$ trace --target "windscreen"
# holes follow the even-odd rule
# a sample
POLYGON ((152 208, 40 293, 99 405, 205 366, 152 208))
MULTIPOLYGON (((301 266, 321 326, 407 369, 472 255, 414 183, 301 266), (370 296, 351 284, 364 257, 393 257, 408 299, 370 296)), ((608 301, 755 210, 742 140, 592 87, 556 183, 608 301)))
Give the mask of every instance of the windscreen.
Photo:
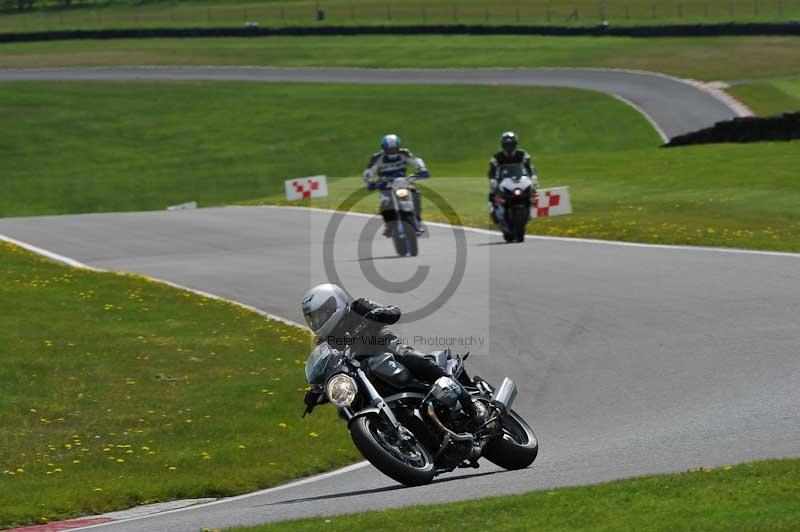
POLYGON ((309 384, 321 384, 321 381, 324 376, 327 363, 333 352, 329 345, 323 342, 314 349, 309 356, 305 368, 305 372, 307 380, 309 384))
POLYGON ((518 179, 528 175, 522 165, 516 164, 512 165, 504 165, 500 167, 499 175, 501 179, 505 178, 518 179))

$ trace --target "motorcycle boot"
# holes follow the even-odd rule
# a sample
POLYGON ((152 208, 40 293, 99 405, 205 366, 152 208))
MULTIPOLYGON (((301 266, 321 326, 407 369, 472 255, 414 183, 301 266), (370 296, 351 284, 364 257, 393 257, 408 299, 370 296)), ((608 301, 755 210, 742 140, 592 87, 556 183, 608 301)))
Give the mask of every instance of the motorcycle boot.
POLYGON ((482 426, 486 421, 488 413, 483 405, 472 399, 471 395, 467 391, 463 386, 459 385, 460 388, 459 401, 465 414, 467 415, 470 421, 470 427, 474 430, 482 426))

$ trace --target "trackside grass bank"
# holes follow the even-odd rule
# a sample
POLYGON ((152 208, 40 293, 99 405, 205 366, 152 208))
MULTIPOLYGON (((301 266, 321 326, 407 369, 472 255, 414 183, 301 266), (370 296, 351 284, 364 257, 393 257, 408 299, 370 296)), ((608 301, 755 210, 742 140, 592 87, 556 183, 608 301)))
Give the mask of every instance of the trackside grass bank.
POLYGON ((513 128, 536 153, 562 154, 566 163, 571 153, 588 150, 612 151, 658 145, 659 138, 649 124, 630 107, 604 95, 580 90, 504 87, 325 85, 191 82, 183 83, 0 83, 0 115, 15 127, 0 128, 0 155, 3 192, 0 196, 0 216, 159 209, 194 199, 204 206, 261 197, 283 190, 284 178, 324 173, 333 176, 359 175, 386 131, 397 131, 412 150, 423 156, 437 175, 447 175, 441 165, 465 175, 481 175, 502 131, 513 128))
POLYGON ((247 492, 349 463, 359 458, 330 408, 303 419, 303 367, 309 339, 303 331, 265 318, 234 305, 201 297, 135 276, 93 272, 57 265, 12 245, 0 242, 0 445, 0 528, 97 513, 168 499, 224 496, 247 492))
POLYGON ((381 530, 386 531, 427 530, 447 531, 476 530, 544 530, 557 532, 630 530, 645 531, 795 531, 800 520, 800 502, 797 497, 797 487, 800 483, 800 459, 785 459, 750 463, 714 468, 704 468, 685 473, 637 478, 591 486, 538 491, 521 495, 500 497, 436 506, 420 506, 402 509, 285 522, 257 527, 235 529, 244 532, 381 530))
POLYGON ((498 67, 595 67, 641 69, 704 80, 736 80, 800 74, 800 37, 629 38, 619 37, 469 36, 385 36, 294 37, 191 39, 98 40, 0 44, 0 68, 143 65, 250 65, 273 66, 336 66, 413 68, 498 67))

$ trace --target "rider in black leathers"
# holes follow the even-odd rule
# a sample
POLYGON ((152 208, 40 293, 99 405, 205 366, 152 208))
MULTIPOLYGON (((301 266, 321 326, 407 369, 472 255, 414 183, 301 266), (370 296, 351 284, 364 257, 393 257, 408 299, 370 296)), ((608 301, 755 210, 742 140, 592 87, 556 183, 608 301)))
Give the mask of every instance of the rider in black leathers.
MULTIPOLYGON (((420 352, 407 345, 402 344, 398 338, 388 327, 400 320, 401 312, 396 306, 384 306, 365 298, 359 298, 349 305, 349 309, 338 322, 330 333, 316 340, 328 343, 332 348, 341 350, 349 345, 352 355, 357 358, 387 353, 392 353, 397 361, 407 368, 420 381, 429 385, 441 377, 448 376, 444 369, 420 352), (366 319, 366 324, 354 338, 351 334, 362 324, 369 313, 370 317, 366 319)), ((465 413, 474 420, 479 422, 480 418, 468 393, 461 386, 460 402, 465 413)), ((306 405, 314 405, 325 399, 322 392, 312 390, 306 393, 305 399, 306 405)))
POLYGON ((500 181, 497 174, 500 166, 514 164, 523 166, 528 176, 532 178, 536 177, 536 171, 531 161, 531 158, 527 151, 518 148, 518 140, 515 133, 509 131, 502 134, 501 139, 501 149, 494 154, 490 160, 487 176, 490 181, 490 190, 488 196, 488 207, 490 215, 495 223, 497 222, 494 206, 495 198, 498 186, 500 181))

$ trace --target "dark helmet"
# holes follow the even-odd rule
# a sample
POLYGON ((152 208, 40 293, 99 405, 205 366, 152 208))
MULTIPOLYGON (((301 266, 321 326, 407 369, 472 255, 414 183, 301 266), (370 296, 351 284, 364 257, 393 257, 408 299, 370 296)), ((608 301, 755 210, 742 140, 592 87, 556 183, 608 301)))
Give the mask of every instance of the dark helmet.
POLYGON ((515 132, 507 131, 501 135, 500 143, 503 151, 510 155, 516 150, 518 142, 515 132))

